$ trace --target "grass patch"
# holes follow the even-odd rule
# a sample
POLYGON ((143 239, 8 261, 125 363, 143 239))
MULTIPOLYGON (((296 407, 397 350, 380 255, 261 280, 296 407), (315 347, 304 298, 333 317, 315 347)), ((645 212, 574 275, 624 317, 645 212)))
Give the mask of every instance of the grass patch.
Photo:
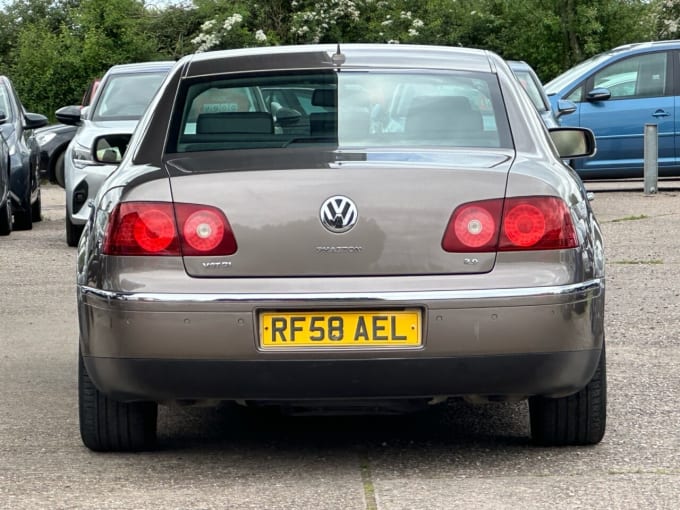
POLYGON ((612 264, 625 265, 660 265, 664 264, 664 261, 660 259, 653 259, 651 260, 623 260, 613 261, 612 264))
POLYGON ((649 218, 649 216, 643 214, 641 215, 633 215, 621 218, 619 218, 611 220, 612 223, 618 222, 629 221, 634 221, 641 220, 649 218))

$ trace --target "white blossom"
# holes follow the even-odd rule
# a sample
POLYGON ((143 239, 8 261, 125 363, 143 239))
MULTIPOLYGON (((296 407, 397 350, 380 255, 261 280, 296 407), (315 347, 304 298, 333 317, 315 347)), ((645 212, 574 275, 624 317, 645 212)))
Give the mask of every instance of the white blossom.
POLYGON ((216 22, 214 19, 204 22, 201 26, 201 30, 204 32, 209 30, 213 28, 216 22))
POLYGON ((233 15, 229 17, 224 21, 223 28, 228 31, 230 31, 233 27, 235 25, 243 21, 243 19, 242 15, 238 13, 234 13, 233 15))
POLYGON ((255 33, 255 39, 259 42, 265 42, 267 39, 267 37, 263 30, 257 30, 255 33))
POLYGON ((665 20, 664 23, 666 27, 666 31, 671 34, 674 34, 678 29, 679 24, 677 20, 665 20))

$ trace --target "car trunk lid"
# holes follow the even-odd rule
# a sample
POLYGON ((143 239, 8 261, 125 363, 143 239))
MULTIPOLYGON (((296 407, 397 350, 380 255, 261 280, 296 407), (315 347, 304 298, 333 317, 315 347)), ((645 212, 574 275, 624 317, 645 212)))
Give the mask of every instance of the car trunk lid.
POLYGON ((466 202, 504 197, 507 177, 514 153, 509 150, 391 152, 345 153, 288 149, 284 151, 245 151, 215 152, 168 158, 165 164, 170 176, 174 202, 195 203, 217 207, 225 213, 238 245, 237 252, 229 256, 184 256, 187 274, 196 277, 269 277, 454 274, 488 272, 494 267, 495 253, 448 253, 442 247, 442 239, 454 208, 466 202))

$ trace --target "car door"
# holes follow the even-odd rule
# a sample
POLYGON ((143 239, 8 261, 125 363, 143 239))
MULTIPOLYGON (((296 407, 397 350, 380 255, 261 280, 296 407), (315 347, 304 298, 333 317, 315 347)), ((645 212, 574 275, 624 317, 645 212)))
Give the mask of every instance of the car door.
POLYGON ((589 173, 608 172, 624 175, 642 175, 644 148, 644 133, 646 124, 656 124, 658 129, 658 142, 659 170, 676 165, 675 138, 675 99, 673 95, 672 62, 667 51, 635 55, 615 62, 594 72, 576 92, 584 97, 568 99, 580 99, 577 114, 564 117, 563 125, 578 125, 589 128, 594 132, 597 142, 597 153, 594 157, 575 161, 576 168, 585 177, 589 173))

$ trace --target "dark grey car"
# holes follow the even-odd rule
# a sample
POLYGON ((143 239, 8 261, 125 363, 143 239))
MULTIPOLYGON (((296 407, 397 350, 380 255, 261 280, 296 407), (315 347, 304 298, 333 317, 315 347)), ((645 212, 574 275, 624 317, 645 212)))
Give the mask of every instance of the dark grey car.
POLYGON ((255 406, 273 405, 331 411, 416 408, 460 397, 478 402, 529 399, 533 440, 550 445, 599 443, 605 430, 604 257, 602 236, 580 180, 561 160, 593 154, 594 140, 589 130, 556 128, 549 138, 527 95, 500 57, 486 51, 439 47, 376 45, 322 45, 235 50, 194 55, 177 62, 131 137, 110 133, 93 139, 91 153, 96 159, 120 163, 98 192, 78 247, 78 309, 80 332, 79 396, 81 436, 93 451, 150 449, 155 439, 157 404, 175 403, 203 405, 228 400, 255 406), (279 87, 283 94, 308 89, 311 108, 300 111, 273 100, 279 87))
POLYGON ((10 194, 12 201, 11 205, 14 219, 14 227, 18 230, 30 230, 34 221, 40 221, 41 216, 40 176, 39 171, 39 148, 32 131, 47 124, 47 118, 40 114, 27 112, 20 100, 10 80, 5 76, 0 76, 0 131, 6 142, 9 150, 10 182, 10 194))

